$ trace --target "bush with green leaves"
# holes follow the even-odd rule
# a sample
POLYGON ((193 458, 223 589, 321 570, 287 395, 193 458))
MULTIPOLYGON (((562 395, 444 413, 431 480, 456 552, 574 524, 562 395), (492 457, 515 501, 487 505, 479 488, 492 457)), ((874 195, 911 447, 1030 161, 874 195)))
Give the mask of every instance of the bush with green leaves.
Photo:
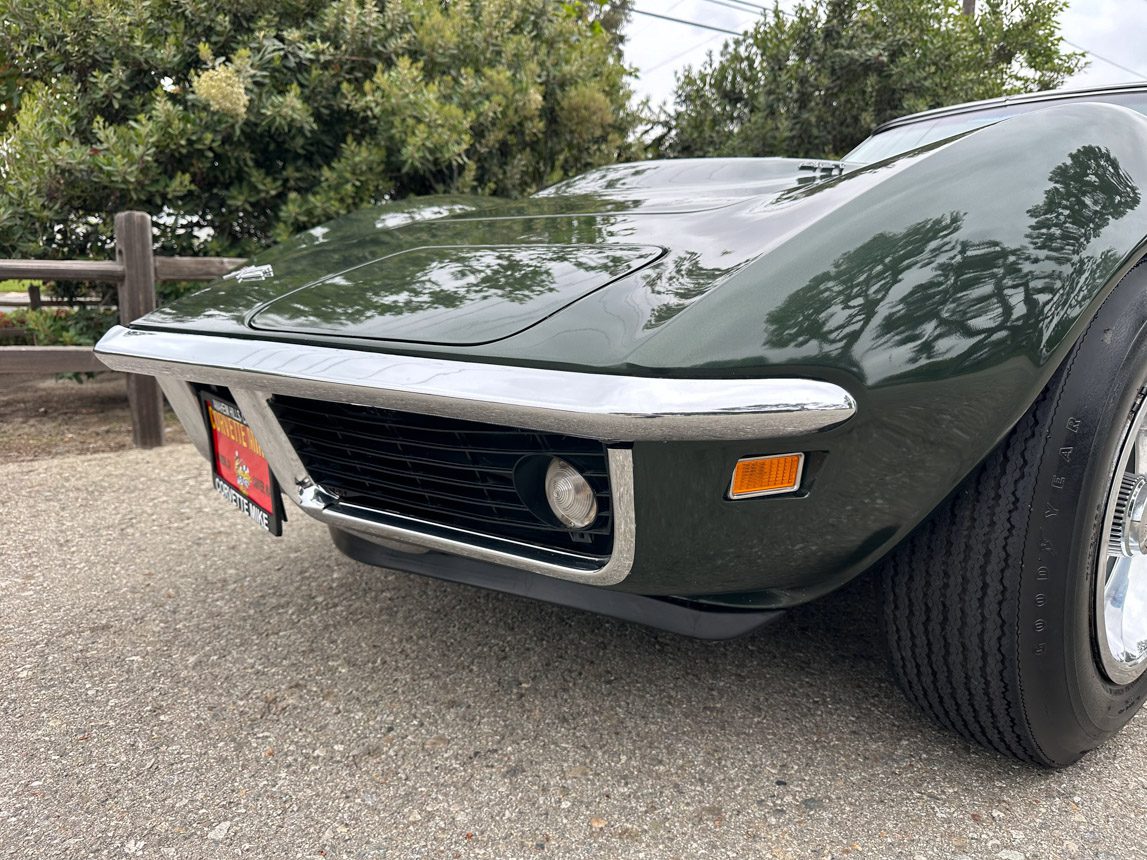
POLYGON ((111 253, 113 212, 137 208, 155 215, 159 248, 166 253, 247 254, 288 234, 364 205, 424 192, 469 192, 519 195, 596 165, 617 160, 629 151, 633 122, 618 33, 628 0, 282 0, 0 0, 0 67, 7 81, 18 80, 0 117, 0 257, 106 257, 111 253))
POLYGON ((93 345, 105 331, 117 322, 117 314, 114 308, 98 307, 80 307, 74 308, 47 307, 38 309, 20 308, 0 313, 0 345, 23 344, 45 346, 54 345, 77 346, 93 345))
POLYGON ((782 14, 778 7, 765 13, 750 31, 726 43, 719 54, 678 76, 673 106, 656 147, 668 156, 740 155, 838 158, 864 139, 875 125, 898 116, 935 107, 1020 92, 1055 88, 1083 64, 1080 55, 1062 52, 1057 21, 1066 0, 980 0, 974 17, 962 13, 962 0, 813 0, 782 14))

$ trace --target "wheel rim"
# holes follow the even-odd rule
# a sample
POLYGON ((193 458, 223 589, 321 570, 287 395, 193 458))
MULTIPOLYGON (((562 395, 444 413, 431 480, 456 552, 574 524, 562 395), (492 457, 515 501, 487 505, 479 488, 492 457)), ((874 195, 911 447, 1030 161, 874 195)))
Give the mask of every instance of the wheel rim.
POLYGON ((1123 685, 1136 681, 1147 669, 1147 427, 1144 388, 1139 394, 1121 433, 1121 444, 1107 501, 1096 581, 1096 643, 1104 672, 1112 682, 1123 685))

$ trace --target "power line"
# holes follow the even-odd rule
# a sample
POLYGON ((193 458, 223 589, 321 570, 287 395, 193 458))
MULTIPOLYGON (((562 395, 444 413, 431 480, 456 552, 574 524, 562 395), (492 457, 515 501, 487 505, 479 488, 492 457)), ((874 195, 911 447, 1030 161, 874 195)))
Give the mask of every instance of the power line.
POLYGON ((1136 76, 1139 79, 1147 79, 1147 75, 1088 49, 1083 46, 1061 37, 1063 42, 1095 58, 1136 76))
POLYGON ((727 2, 727 0, 702 0, 705 2, 731 9, 740 12, 750 14, 757 14, 754 10, 758 7, 746 8, 738 5, 734 5, 733 2, 727 2))
MULTIPOLYGON (((728 0, 728 2, 734 3, 748 8, 757 12, 769 12, 774 11, 773 7, 764 6, 755 3, 747 2, 747 0, 728 0)), ((793 17, 792 13, 784 9, 777 7, 775 9, 782 17, 793 17)), ((714 2, 714 0, 705 0, 705 2, 714 2)), ((725 5, 723 2, 719 5, 725 5)))
POLYGON ((731 0, 729 1, 738 5, 746 7, 759 12, 767 11, 767 7, 753 3, 747 2, 747 0, 731 0))
POLYGON ((704 29, 735 36, 741 36, 741 32, 718 27, 710 25, 659 14, 633 8, 632 12, 636 14, 690 26, 695 28, 704 29))
POLYGON ((703 47, 718 38, 720 37, 716 35, 706 38, 684 50, 679 52, 649 68, 641 70, 643 75, 648 75, 675 61, 697 49, 703 47))
MULTIPOLYGON (((649 74, 664 67, 697 49, 702 47, 715 40, 718 36, 711 36, 677 53, 647 69, 642 69, 642 74, 649 74)), ((739 11, 750 12, 766 12, 771 11, 768 7, 750 3, 745 0, 702 0, 710 3, 739 11), (733 3, 740 4, 734 7, 733 3)), ((737 35, 743 35, 743 33, 734 33, 729 30, 682 19, 677 19, 665 15, 645 12, 641 10, 631 10, 640 14, 715 31, 722 34, 737 35)), ((790 14, 784 10, 778 9, 781 15, 786 16, 790 14)), ((667 12, 681 4, 679 0, 667 12)))
MULTIPOLYGON (((734 36, 742 36, 742 32, 638 9, 633 9, 632 13, 669 22, 734 36)), ((1133 75, 1137 78, 1147 80, 1147 74, 1120 63, 1061 36, 1063 42, 1099 60, 1133 75)), ((768 8, 740 0, 703 0, 709 3, 746 12, 752 10, 764 12, 768 8), (746 8, 741 9, 733 3, 746 8)), ((694 49, 691 48, 653 67, 658 68, 694 49)))
MULTIPOLYGON (((675 0, 668 8, 664 10, 662 14, 666 14, 671 12, 683 4, 687 0, 675 0)), ((649 27, 654 26, 651 21, 649 22, 641 28, 639 32, 645 32, 649 27)))
MULTIPOLYGON (((649 74, 660 69, 715 40, 719 36, 711 36, 683 50, 672 55, 668 58, 647 69, 642 69, 642 74, 649 74)), ((754 13, 758 11, 765 12, 770 11, 768 7, 758 5, 741 0, 702 0, 707 2, 739 11, 750 12, 754 13), (734 7, 734 3, 739 4, 734 7)), ((779 10, 783 16, 789 14, 783 10, 779 10)), ((723 30, 719 32, 728 32, 723 30)))

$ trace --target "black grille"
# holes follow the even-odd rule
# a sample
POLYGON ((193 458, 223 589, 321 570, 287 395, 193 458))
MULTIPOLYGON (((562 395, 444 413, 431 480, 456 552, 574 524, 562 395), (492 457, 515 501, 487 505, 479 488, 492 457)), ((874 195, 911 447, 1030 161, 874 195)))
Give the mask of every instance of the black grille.
POLYGON ((612 512, 605 447, 598 441, 489 424, 354 405, 276 396, 270 405, 314 482, 347 503, 552 549, 602 556, 609 555, 612 541, 612 512), (536 465, 548 462, 548 456, 559 456, 577 467, 595 489, 598 516, 588 529, 574 533, 548 515, 536 465), (515 469, 523 493, 530 496, 528 504, 516 488, 515 469))

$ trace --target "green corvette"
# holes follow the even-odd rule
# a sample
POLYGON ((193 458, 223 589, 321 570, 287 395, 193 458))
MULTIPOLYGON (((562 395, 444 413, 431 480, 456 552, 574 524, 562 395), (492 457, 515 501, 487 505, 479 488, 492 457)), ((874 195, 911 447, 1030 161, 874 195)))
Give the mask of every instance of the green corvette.
POLYGON ((1101 743, 1137 713, 1147 688, 1147 264, 1147 86, 1009 98, 918 114, 886 125, 839 163, 788 159, 707 159, 623 164, 592 171, 521 201, 449 196, 401 200, 310 230, 208 288, 106 335, 96 351, 112 369, 155 375, 191 438, 212 465, 215 489, 260 526, 277 535, 286 516, 282 499, 328 525, 338 549, 365 562, 535 597, 706 638, 735 637, 874 568, 881 574, 892 665, 906 693, 937 719, 970 739, 1028 761, 1062 767, 1101 743))

